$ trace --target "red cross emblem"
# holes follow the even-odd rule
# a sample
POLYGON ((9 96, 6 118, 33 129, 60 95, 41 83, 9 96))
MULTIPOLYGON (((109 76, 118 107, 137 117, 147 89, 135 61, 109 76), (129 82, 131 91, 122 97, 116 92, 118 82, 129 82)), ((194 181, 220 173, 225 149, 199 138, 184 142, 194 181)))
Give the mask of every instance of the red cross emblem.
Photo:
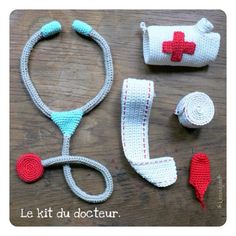
POLYGON ((183 54, 188 54, 193 55, 195 51, 196 45, 194 42, 190 42, 184 41, 185 34, 184 33, 180 31, 176 31, 175 33, 174 31, 173 41, 164 41, 162 45, 162 52, 165 53, 171 54, 171 61, 178 62, 179 62, 182 60, 183 54))

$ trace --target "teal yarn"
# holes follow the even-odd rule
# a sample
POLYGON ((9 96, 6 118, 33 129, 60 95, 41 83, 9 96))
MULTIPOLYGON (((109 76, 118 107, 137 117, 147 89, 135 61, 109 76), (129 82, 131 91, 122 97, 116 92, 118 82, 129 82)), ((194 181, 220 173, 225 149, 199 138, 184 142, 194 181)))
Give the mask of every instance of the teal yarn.
POLYGON ((77 109, 75 110, 68 111, 62 112, 52 112, 51 114, 51 118, 53 122, 57 125, 63 134, 64 135, 68 137, 72 136, 75 131, 81 120, 83 115, 83 111, 81 109, 77 109))
POLYGON ((62 27, 61 26, 60 22, 56 21, 52 21, 46 24, 41 27, 41 32, 44 38, 45 36, 45 38, 48 37, 53 36, 54 35, 60 32, 61 32, 62 27))
POLYGON ((85 36, 89 36, 90 33, 93 29, 90 25, 82 21, 78 20, 74 20, 72 24, 72 27, 76 32, 81 34, 85 36))

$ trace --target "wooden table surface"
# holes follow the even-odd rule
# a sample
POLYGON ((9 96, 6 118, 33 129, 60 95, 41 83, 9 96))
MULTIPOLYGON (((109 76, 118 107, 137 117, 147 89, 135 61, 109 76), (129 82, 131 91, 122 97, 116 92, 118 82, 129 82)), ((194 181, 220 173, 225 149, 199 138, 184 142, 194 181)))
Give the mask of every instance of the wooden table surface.
MULTIPOLYGON (((15 225, 69 225, 78 226, 82 225, 151 226, 178 225, 223 225, 226 219, 226 17, 223 11, 161 11, 151 10, 139 11, 133 10, 79 11, 75 10, 65 11, 17 11, 12 12, 10 20, 10 156, 10 220, 15 225), (108 42, 112 51, 115 75, 112 90, 103 102, 95 109, 84 117, 72 140, 71 154, 85 156, 99 161, 107 167, 113 175, 114 191, 111 198, 104 203, 95 205, 87 203, 75 197, 66 184, 60 167, 47 169, 42 179, 34 184, 23 183, 17 176, 15 170, 15 162, 19 155, 26 152, 35 152, 44 159, 60 154, 62 137, 57 127, 35 107, 22 84, 19 73, 19 60, 23 46, 31 35, 45 23, 54 19, 59 20, 63 26, 63 31, 59 36, 39 43, 31 55, 30 72, 33 81, 40 95, 48 106, 57 110, 66 110, 79 107, 98 92, 104 82, 103 59, 100 48, 92 41, 79 37, 71 28, 71 23, 75 18, 89 22, 108 42), (151 115, 149 137, 151 157, 170 155, 175 158, 178 174, 178 181, 170 187, 163 189, 157 188, 142 179, 130 166, 123 153, 120 132, 120 98, 122 82, 127 77, 153 80, 155 84, 158 97, 154 102, 151 115), (148 66, 144 64, 142 53, 142 40, 139 24, 142 20, 149 24, 171 25, 180 24, 194 24, 203 17, 207 18, 215 25, 215 31, 221 34, 221 47, 216 61, 208 67, 199 68, 148 66), (192 91, 201 91, 206 93, 213 99, 216 111, 214 119, 208 126, 197 130, 189 130, 181 126, 176 117, 172 114, 176 104, 181 97, 192 91), (188 184, 190 159, 194 152, 206 152, 211 162, 211 171, 212 182, 205 195, 206 209, 202 209, 195 197, 193 188, 188 184), (21 218, 21 209, 30 210, 35 213, 37 208, 44 209, 53 208, 54 213, 61 209, 72 212, 80 208, 84 211, 95 209, 119 212, 119 218, 70 218, 58 219, 55 215, 51 218, 37 218, 35 214, 33 218, 21 218)), ((82 166, 73 168, 73 175, 83 189, 95 194, 103 191, 103 180, 100 174, 82 166)))

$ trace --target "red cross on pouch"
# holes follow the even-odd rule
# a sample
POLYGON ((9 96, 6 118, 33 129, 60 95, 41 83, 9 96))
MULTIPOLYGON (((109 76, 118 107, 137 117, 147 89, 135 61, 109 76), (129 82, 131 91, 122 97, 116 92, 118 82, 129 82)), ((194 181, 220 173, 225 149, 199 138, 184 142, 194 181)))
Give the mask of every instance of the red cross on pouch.
POLYGON ((165 53, 171 54, 171 61, 175 62, 179 62, 182 60, 183 54, 188 54, 193 55, 195 51, 196 46, 197 45, 193 42, 184 41, 185 35, 183 32, 179 31, 176 31, 174 32, 173 41, 164 41, 162 45, 162 52, 165 53))

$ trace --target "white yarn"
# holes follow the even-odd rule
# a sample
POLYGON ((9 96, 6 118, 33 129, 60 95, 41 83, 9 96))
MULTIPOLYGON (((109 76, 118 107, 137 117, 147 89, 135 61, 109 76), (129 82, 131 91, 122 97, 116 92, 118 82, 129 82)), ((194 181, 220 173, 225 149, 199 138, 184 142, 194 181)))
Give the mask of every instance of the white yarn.
POLYGON ((213 119, 215 111, 213 102, 210 97, 206 94, 201 92, 192 92, 181 99, 177 105, 175 112, 175 113, 178 117, 180 123, 184 126, 188 128, 199 128, 207 124, 213 119))
POLYGON ((220 34, 211 32, 214 28, 213 24, 206 19, 207 18, 202 18, 197 24, 190 26, 152 26, 146 27, 145 23, 141 21, 140 26, 143 31, 143 50, 144 60, 146 64, 155 65, 187 66, 196 67, 201 67, 207 65, 216 59, 219 50, 220 44, 220 34), (196 47, 193 55, 188 54, 184 53, 181 61, 171 61, 171 54, 165 53, 162 52, 162 45, 164 41, 173 41, 173 36, 175 31, 180 31, 185 34, 184 41, 193 42, 196 44, 196 47))
POLYGON ((176 182, 177 177, 177 173, 174 159, 172 157, 150 158, 149 154, 148 131, 149 120, 154 94, 154 86, 153 81, 132 79, 128 79, 124 80, 123 85, 121 101, 122 110, 121 121, 121 129, 122 143, 125 155, 132 167, 145 179, 158 187, 166 187, 176 182))

